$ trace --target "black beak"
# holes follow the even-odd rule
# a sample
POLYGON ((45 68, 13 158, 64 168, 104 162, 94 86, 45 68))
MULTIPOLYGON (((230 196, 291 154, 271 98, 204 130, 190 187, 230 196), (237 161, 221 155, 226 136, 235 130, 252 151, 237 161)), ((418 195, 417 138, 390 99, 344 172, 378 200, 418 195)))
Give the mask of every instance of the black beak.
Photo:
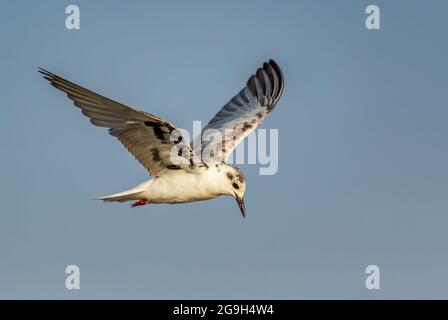
POLYGON ((246 215, 246 210, 244 200, 243 198, 239 198, 236 194, 235 197, 235 198, 238 204, 241 211, 241 213, 243 217, 244 219, 246 215))

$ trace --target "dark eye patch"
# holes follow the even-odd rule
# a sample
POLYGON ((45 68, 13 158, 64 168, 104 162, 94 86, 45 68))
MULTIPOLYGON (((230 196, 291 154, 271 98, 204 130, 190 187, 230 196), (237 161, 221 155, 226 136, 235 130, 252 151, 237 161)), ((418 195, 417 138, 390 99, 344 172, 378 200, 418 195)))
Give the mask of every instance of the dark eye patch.
POLYGON ((232 184, 233 188, 238 189, 239 189, 239 185, 236 183, 234 183, 232 184))

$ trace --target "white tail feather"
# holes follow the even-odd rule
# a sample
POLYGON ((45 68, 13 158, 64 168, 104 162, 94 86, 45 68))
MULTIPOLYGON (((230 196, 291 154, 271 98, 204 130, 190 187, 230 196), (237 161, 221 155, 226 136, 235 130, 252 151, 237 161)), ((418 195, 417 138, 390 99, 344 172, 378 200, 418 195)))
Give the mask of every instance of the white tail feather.
POLYGON ((123 202, 133 200, 139 200, 143 198, 144 198, 142 194, 143 192, 147 191, 147 189, 152 182, 152 180, 149 180, 139 185, 134 188, 121 192, 113 194, 103 196, 96 199, 97 200, 101 200, 110 202, 113 201, 123 202))
POLYGON ((101 200, 110 202, 113 201, 123 202, 127 201, 141 199, 137 196, 143 191, 141 190, 136 191, 134 190, 130 190, 122 192, 113 194, 100 197, 95 200, 101 200))

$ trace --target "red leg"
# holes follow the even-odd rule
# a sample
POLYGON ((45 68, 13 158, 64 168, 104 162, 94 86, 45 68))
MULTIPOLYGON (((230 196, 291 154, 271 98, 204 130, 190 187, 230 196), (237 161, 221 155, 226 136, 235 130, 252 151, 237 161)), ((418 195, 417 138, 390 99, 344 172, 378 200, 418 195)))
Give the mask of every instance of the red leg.
POLYGON ((150 201, 144 199, 140 199, 140 200, 132 204, 132 207, 141 206, 146 205, 150 203, 150 201))

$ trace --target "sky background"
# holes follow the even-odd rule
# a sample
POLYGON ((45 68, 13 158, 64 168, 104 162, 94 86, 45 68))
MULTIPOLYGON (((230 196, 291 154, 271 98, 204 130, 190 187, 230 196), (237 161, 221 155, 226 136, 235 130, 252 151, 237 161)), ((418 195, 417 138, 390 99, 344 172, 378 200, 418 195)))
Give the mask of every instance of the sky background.
POLYGON ((318 298, 331 299, 448 298, 448 173, 447 126, 448 45, 446 41, 448 2, 444 1, 172 1, 2 1, 0 15, 0 95, 0 298, 76 299, 83 298, 192 299, 299 299, 318 298), (274 176, 259 176, 259 165, 240 165, 248 180, 246 195, 247 217, 244 221, 234 200, 228 197, 181 205, 151 205, 134 209, 125 204, 91 201, 97 196, 124 190, 148 179, 146 172, 105 129, 92 126, 62 93, 49 86, 35 70, 40 66, 111 98, 156 114, 183 128, 191 129, 193 119, 205 122, 245 85, 247 79, 266 59, 274 58, 285 72, 285 92, 278 105, 261 127, 279 129, 279 170, 274 176), (365 7, 373 3, 381 8, 381 31, 365 29, 365 7), (81 30, 70 31, 65 28, 65 7, 70 4, 80 5, 81 30), (81 290, 65 289, 65 267, 73 263, 81 269, 81 290), (365 266, 377 264, 381 271, 381 290, 365 289, 365 266))

